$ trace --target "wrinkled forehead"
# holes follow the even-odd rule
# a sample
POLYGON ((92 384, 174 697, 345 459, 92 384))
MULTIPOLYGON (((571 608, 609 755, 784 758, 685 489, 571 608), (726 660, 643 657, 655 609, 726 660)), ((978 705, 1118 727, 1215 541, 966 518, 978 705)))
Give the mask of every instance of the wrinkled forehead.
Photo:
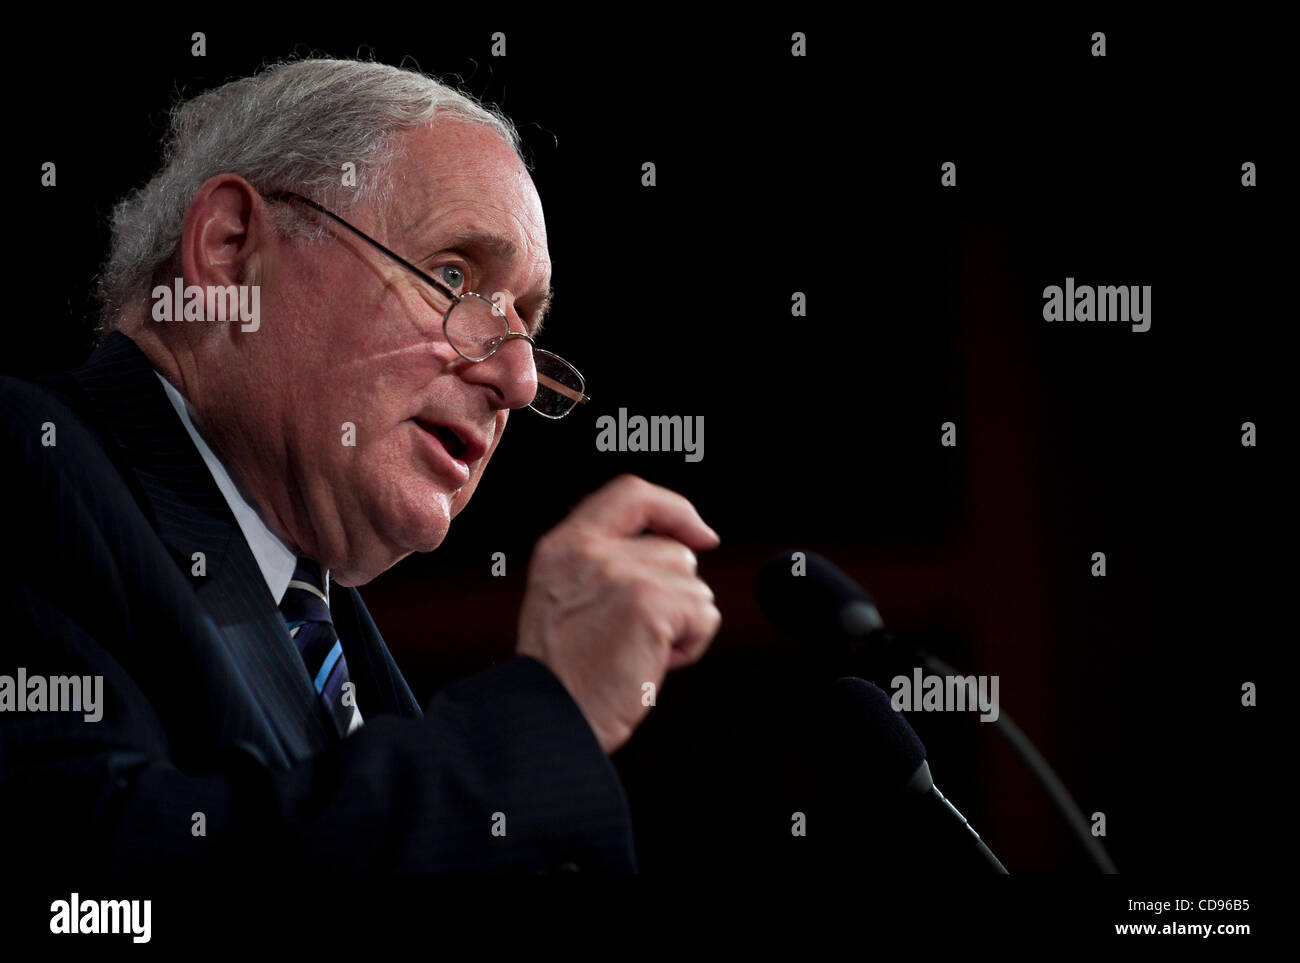
POLYGON ((506 254, 511 247, 531 266, 548 259, 545 225, 541 202, 529 172, 509 144, 492 128, 456 118, 441 118, 428 128, 406 132, 399 140, 391 172, 393 183, 392 215, 398 230, 424 245, 440 243, 450 237, 472 233, 501 240, 499 254, 506 254))

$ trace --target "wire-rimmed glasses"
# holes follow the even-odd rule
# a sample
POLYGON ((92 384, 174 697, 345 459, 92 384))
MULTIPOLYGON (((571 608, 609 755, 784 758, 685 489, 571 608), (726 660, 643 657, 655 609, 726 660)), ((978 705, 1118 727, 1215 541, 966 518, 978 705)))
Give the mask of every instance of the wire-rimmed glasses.
MULTIPOLYGON (((523 339, 530 345, 536 374, 537 392, 528 407, 547 418, 560 420, 580 404, 591 401, 585 393, 585 380, 575 367, 554 353, 537 347, 532 337, 525 333, 512 331, 506 314, 496 302, 474 292, 467 292, 457 295, 441 283, 348 222, 311 199, 290 191, 276 191, 264 195, 268 201, 298 200, 327 216, 411 272, 450 302, 443 313, 443 332, 447 341, 460 356, 472 362, 480 362, 490 357, 512 339, 523 339)), ((436 312, 443 309, 424 287, 416 287, 422 297, 436 312)))

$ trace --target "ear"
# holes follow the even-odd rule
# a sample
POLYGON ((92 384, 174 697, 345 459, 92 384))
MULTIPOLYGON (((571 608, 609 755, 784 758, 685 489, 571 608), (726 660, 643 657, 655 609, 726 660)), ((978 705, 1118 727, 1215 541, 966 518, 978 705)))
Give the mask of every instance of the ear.
POLYGON ((268 246, 276 237, 268 219, 266 203, 252 185, 239 175, 226 173, 209 178, 197 191, 187 210, 182 228, 182 268, 185 284, 204 288, 256 283, 270 252, 268 246))

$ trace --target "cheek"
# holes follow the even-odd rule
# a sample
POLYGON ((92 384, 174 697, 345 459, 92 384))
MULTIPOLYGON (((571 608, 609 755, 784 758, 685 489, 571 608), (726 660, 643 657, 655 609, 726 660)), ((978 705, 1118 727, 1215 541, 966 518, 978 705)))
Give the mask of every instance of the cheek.
POLYGON ((429 473, 411 440, 414 430, 400 428, 366 447, 358 446, 341 464, 337 489, 347 493, 341 512, 349 530, 361 532, 373 527, 383 541, 404 551, 432 552, 441 542, 455 513, 459 494, 450 490, 445 482, 429 473))
POLYGON ((328 367, 324 383, 319 387, 316 405, 332 419, 335 428, 345 420, 357 426, 358 447, 389 443, 391 432, 404 432, 403 423, 416 415, 427 400, 429 387, 445 373, 449 361, 438 344, 408 336, 399 342, 395 339, 386 343, 371 342, 357 345, 351 361, 341 353, 336 354, 328 367))

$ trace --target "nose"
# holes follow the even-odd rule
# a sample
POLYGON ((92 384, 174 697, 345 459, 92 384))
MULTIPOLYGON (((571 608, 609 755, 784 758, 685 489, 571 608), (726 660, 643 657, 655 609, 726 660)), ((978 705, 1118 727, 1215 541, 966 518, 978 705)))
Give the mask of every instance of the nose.
POLYGON ((505 340, 490 357, 480 362, 469 364, 464 370, 464 377, 468 382, 487 385, 499 399, 498 407, 513 409, 521 408, 532 402, 537 392, 537 378, 531 341, 522 322, 511 305, 505 309, 510 330, 505 340))

